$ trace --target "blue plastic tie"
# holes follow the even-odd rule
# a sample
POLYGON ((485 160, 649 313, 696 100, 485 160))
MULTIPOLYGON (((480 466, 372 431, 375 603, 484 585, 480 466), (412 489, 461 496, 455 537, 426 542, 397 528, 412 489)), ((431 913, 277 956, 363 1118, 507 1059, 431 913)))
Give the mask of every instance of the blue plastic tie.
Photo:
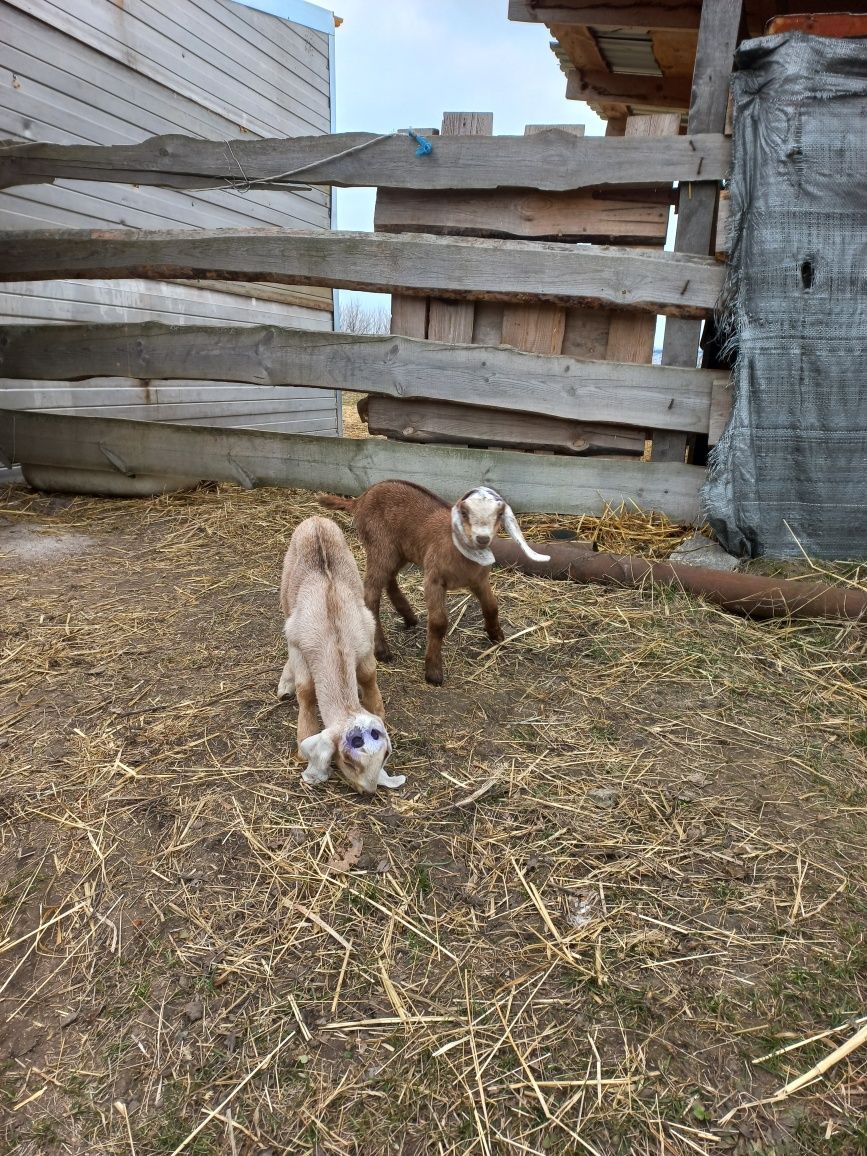
POLYGON ((416 157, 423 157, 432 153, 433 149, 432 143, 420 134, 409 128, 407 131, 409 136, 418 143, 418 147, 415 153, 416 157))

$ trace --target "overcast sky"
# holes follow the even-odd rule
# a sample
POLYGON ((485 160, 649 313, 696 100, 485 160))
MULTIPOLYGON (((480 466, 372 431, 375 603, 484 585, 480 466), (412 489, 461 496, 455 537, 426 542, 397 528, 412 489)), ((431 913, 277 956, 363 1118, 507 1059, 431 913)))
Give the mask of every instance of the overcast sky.
MULTIPOLYGON (((344 21, 336 30, 336 103, 337 131, 387 132, 406 127, 439 126, 444 111, 493 112, 495 134, 522 134, 526 123, 584 123, 587 135, 603 134, 605 125, 584 103, 565 100, 566 79, 549 47, 550 35, 544 25, 512 22, 507 19, 507 0, 334 0, 334 13, 344 21)), ((337 228, 348 230, 372 229, 375 190, 337 190, 337 228)), ((370 295, 357 295, 369 303, 384 299, 370 295)))

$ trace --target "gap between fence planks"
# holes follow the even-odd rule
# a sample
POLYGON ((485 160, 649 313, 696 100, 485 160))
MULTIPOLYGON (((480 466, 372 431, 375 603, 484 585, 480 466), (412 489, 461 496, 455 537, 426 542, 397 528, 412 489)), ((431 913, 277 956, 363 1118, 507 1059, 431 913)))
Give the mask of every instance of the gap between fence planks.
POLYGON ((140 324, 49 327, 12 326, 0 328, 0 375, 6 378, 31 378, 59 381, 111 376, 139 378, 233 381, 262 385, 354 390, 400 398, 424 398, 584 421, 653 426, 707 433, 710 424, 712 391, 720 372, 578 359, 520 352, 509 348, 446 344, 392 336, 367 336, 272 327, 167 326, 148 321, 140 324))
POLYGON ((685 523, 698 515, 698 494, 705 475, 702 469, 672 462, 662 465, 618 459, 539 456, 509 451, 485 451, 374 440, 285 435, 262 432, 0 410, 0 460, 36 466, 65 468, 109 476, 166 475, 194 480, 234 481, 246 485, 273 485, 356 495, 375 482, 396 476, 432 489, 451 501, 480 483, 499 489, 518 512, 602 513, 607 505, 629 502, 685 523))
POLYGON ((282 284, 316 284, 342 288, 463 299, 518 300, 536 299, 565 304, 600 301, 624 308, 696 318, 709 315, 721 293, 724 271, 713 259, 642 250, 517 241, 456 239, 414 234, 397 235, 252 229, 245 230, 143 231, 66 230, 0 234, 0 281, 25 281, 67 277, 215 278, 270 281, 282 284))
POLYGON ((410 189, 491 189, 506 187, 561 191, 612 185, 668 184, 698 179, 721 179, 729 174, 731 143, 720 133, 674 138, 663 145, 643 140, 582 138, 555 129, 526 136, 466 137, 435 138, 431 155, 417 159, 414 142, 405 135, 378 140, 373 133, 350 133, 280 139, 210 141, 176 135, 156 136, 136 145, 102 146, 4 142, 0 160, 0 188, 73 179, 179 188, 248 187, 250 182, 266 182, 282 177, 316 185, 410 189), (339 158, 335 154, 357 149, 339 158))

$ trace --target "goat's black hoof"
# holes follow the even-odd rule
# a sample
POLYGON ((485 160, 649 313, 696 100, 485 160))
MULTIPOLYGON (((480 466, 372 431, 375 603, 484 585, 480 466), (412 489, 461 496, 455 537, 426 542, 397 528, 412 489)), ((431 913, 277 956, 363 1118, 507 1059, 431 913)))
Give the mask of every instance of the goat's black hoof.
POLYGON ((491 642, 497 644, 505 641, 505 636, 502 630, 495 632, 488 632, 487 635, 491 642))
POLYGON ((442 672, 429 671, 425 670, 425 679, 428 684, 434 686, 442 686, 443 682, 443 676, 442 672))
POLYGON ((411 619, 404 619, 403 624, 403 629, 408 630, 414 629, 418 627, 419 622, 418 618, 413 618, 411 619))
POLYGON ((379 648, 375 650, 375 657, 378 662, 388 663, 392 661, 394 656, 390 649, 379 648))

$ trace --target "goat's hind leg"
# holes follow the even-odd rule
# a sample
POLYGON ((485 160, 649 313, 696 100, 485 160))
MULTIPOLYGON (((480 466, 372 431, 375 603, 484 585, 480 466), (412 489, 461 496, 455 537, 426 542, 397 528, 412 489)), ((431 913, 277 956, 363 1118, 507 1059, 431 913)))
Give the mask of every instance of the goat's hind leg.
POLYGON ((364 600, 374 619, 375 627, 374 653, 377 660, 387 662, 391 660, 393 656, 381 624, 380 617, 381 602, 383 590, 386 586, 388 581, 385 575, 379 572, 371 572, 369 559, 364 581, 364 600))
POLYGON ((395 610, 402 618, 407 629, 415 628, 418 624, 418 618, 411 605, 398 585, 397 574, 390 579, 387 588, 387 594, 395 610))

